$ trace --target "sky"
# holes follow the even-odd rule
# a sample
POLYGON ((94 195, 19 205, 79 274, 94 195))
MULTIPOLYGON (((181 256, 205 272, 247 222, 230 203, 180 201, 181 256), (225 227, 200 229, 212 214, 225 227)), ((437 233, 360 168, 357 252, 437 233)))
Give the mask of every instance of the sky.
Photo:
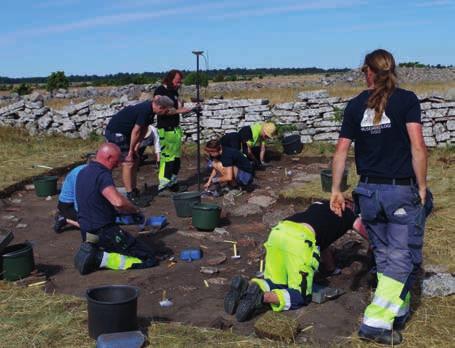
POLYGON ((377 48, 383 48, 392 52, 398 62, 417 61, 427 64, 455 64, 455 0, 384 0, 321 0, 317 1, 297 0, 233 0, 227 1, 207 0, 18 0, 2 0, 0 9, 0 76, 17 77, 47 76, 54 71, 63 70, 67 74, 95 74, 102 75, 121 72, 162 72, 173 68, 195 70, 196 60, 192 50, 203 50, 206 58, 201 61, 202 69, 228 68, 289 67, 354 68, 360 66, 365 54, 377 48))

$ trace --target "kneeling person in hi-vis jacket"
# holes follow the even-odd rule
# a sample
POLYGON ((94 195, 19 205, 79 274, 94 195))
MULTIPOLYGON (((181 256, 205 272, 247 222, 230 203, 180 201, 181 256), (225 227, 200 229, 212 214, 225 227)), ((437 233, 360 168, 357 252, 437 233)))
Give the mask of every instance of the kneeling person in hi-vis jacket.
POLYGON ((273 227, 265 244, 266 253, 264 279, 254 278, 249 282, 245 277, 237 276, 232 279, 229 292, 225 295, 224 304, 225 311, 229 314, 235 314, 238 321, 248 320, 256 311, 268 306, 274 311, 297 309, 310 303, 312 299, 313 277, 319 266, 322 253, 323 259, 330 253, 329 245, 353 228, 366 239, 366 234, 361 221, 354 213, 353 207, 345 209, 341 217, 332 212, 328 201, 322 201, 311 204, 307 210, 293 215, 283 220, 273 227))

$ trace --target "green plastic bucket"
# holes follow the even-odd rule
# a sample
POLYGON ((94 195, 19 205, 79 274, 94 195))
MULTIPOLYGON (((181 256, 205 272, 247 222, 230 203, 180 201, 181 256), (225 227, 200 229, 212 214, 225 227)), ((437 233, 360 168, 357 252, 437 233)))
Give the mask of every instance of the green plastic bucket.
MULTIPOLYGON (((325 170, 321 170, 320 174, 321 178, 321 182, 322 190, 325 192, 331 192, 332 184, 332 170, 330 169, 323 169, 325 170)), ((348 189, 347 181, 348 175, 348 170, 344 170, 340 187, 342 192, 348 189)))
POLYGON ((192 205, 196 203, 201 203, 201 197, 200 192, 194 191, 179 193, 172 196, 172 200, 173 200, 177 216, 180 217, 192 217, 192 205))
POLYGON ((205 203, 196 203, 192 205, 192 225, 198 229, 208 231, 213 231, 217 226, 219 222, 220 217, 221 209, 218 205, 205 203))
POLYGON ((35 267, 34 261, 33 250, 31 243, 27 242, 23 243, 11 245, 5 248, 2 255, 2 263, 3 279, 10 281, 14 281, 19 279, 26 278, 32 272, 35 267))
POLYGON ((42 176, 34 178, 33 183, 35 187, 35 191, 37 196, 40 197, 44 197, 51 196, 57 194, 57 180, 58 180, 57 176, 42 176))

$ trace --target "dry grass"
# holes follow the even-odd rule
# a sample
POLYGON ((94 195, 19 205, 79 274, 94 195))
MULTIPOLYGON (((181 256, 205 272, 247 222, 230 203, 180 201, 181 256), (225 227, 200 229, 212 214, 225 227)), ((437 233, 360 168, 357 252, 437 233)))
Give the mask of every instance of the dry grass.
POLYGON ((290 347, 287 345, 270 341, 262 340, 252 337, 239 336, 230 332, 212 329, 208 329, 175 323, 168 324, 158 323, 150 325, 149 332, 149 343, 151 347, 235 347, 242 348, 253 347, 257 348, 264 347, 290 347))
MULTIPOLYGON (((54 98, 45 101, 45 106, 55 110, 60 110, 64 108, 66 106, 72 103, 75 104, 80 103, 88 99, 89 98, 76 98, 68 99, 54 98)), ((99 96, 101 97, 94 98, 97 104, 102 104, 106 105, 110 104, 113 98, 111 97, 103 96, 99 96)))
POLYGON ((0 282, 0 327, 1 347, 88 347, 94 345, 88 336, 86 327, 87 313, 85 304, 81 299, 64 295, 47 294, 37 288, 21 288, 10 285, 4 282, 0 282))
POLYGON ((35 168, 32 166, 38 164, 53 167, 61 167, 81 160, 82 154, 96 150, 99 140, 95 139, 90 140, 72 139, 61 136, 37 136, 31 137, 24 130, 15 128, 0 127, 0 170, 2 174, 0 177, 0 189, 29 177, 41 174, 48 170, 41 168, 35 168))
MULTIPOLYGON (((206 99, 222 94, 225 99, 241 99, 248 98, 267 99, 272 104, 295 101, 298 93, 304 91, 324 89, 328 91, 329 95, 335 97, 335 96, 345 98, 354 96, 361 92, 365 87, 363 83, 358 82, 353 84, 343 83, 337 83, 337 85, 325 87, 305 86, 297 88, 266 88, 247 90, 240 90, 218 93, 210 90, 210 84, 208 89, 202 91, 202 96, 206 99)), ((424 82, 403 84, 400 86, 413 91, 417 94, 445 94, 450 90, 455 89, 455 81, 422 81, 424 82)), ((184 96, 185 99, 189 100, 189 96, 184 96)))
MULTIPOLYGON (((404 338, 403 343, 398 347, 408 348, 423 347, 436 347, 447 348, 455 346, 455 324, 453 315, 455 308, 455 296, 450 297, 426 298, 418 305, 413 306, 414 313, 407 327, 402 333, 404 338)), ((346 339, 342 346, 348 346, 357 348, 366 347, 385 347, 374 343, 368 343, 361 341, 355 333, 352 337, 346 339)))

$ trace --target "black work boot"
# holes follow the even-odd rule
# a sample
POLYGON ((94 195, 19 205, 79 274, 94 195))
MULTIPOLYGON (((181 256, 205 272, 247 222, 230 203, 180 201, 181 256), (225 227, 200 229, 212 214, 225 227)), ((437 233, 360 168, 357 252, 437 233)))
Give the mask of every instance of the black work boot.
POLYGON ((131 203, 138 207, 143 208, 150 206, 150 199, 149 199, 145 197, 140 197, 139 191, 137 189, 133 189, 133 191, 127 193, 127 197, 131 203))
POLYGON ((249 284, 247 279, 241 276, 235 276, 231 281, 229 290, 224 299, 224 309, 226 313, 231 315, 234 314, 241 298, 247 289, 249 284))
POLYGON ((63 232, 63 227, 65 227, 67 223, 66 218, 61 215, 58 213, 55 215, 53 229, 55 233, 59 233, 58 234, 63 232))
POLYGON ((103 252, 97 248, 91 243, 83 242, 80 247, 79 251, 77 253, 74 258, 74 263, 75 267, 80 273, 82 275, 88 274, 98 269, 103 257, 103 252))
POLYGON ((362 340, 371 341, 373 341, 380 344, 389 345, 397 345, 401 343, 402 341, 402 336, 400 332, 399 331, 385 330, 380 331, 382 332, 375 333, 371 333, 359 330, 358 335, 362 340))
POLYGON ((255 283, 251 283, 248 288, 241 298, 237 308, 236 314, 236 318, 238 322, 242 322, 247 320, 251 318, 255 311, 263 307, 263 294, 261 288, 255 283))

